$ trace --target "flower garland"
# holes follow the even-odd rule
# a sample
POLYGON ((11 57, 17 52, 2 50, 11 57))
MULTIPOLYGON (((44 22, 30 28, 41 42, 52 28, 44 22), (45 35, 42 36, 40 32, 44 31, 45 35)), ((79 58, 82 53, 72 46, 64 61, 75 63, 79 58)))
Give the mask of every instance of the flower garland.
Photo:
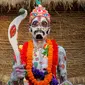
POLYGON ((29 80, 35 85, 47 85, 51 82, 52 78, 52 71, 51 73, 52 64, 53 50, 53 48, 51 40, 47 40, 47 44, 49 45, 48 56, 48 65, 47 70, 48 74, 45 76, 44 80, 38 81, 34 76, 32 70, 32 64, 33 56, 32 58, 33 53, 33 49, 34 45, 33 47, 33 42, 31 41, 29 41, 29 45, 27 51, 28 49, 27 54, 27 64, 26 68, 28 73, 29 80))
MULTIPOLYGON (((38 69, 37 69, 33 67, 32 69, 33 75, 34 73, 35 78, 40 78, 38 79, 43 80, 46 74, 49 74, 47 72, 43 72, 38 69)), ((50 83, 50 85, 58 85, 59 84, 57 79, 56 78, 54 74, 50 83)))

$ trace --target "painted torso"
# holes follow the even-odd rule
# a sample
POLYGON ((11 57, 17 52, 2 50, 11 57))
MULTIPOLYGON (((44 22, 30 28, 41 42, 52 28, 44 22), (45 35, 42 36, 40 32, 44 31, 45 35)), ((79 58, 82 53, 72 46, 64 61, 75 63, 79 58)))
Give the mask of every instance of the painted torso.
MULTIPOLYGON (((44 47, 39 47, 35 44, 37 43, 34 43, 35 47, 34 45, 33 54, 33 61, 32 59, 33 67, 34 67, 38 69, 43 71, 47 68, 48 64, 48 57, 44 55, 43 56, 44 47)), ((57 67, 59 68, 56 68, 56 75, 58 72, 60 76, 64 78, 62 79, 67 79, 67 75, 66 66, 66 53, 63 47, 58 45, 59 46, 55 48, 58 49, 58 63, 57 67)), ((43 45, 44 46, 46 43, 43 44, 43 45)), ((24 47, 24 49, 25 49, 25 48, 24 47)), ((56 60, 56 62, 57 62, 57 61, 56 60)))
POLYGON ((43 53, 44 51, 44 49, 42 48, 37 48, 39 49, 34 48, 33 57, 33 66, 37 68, 38 69, 42 70, 47 68, 48 64, 47 66, 48 63, 48 59, 46 55, 45 57, 43 53))

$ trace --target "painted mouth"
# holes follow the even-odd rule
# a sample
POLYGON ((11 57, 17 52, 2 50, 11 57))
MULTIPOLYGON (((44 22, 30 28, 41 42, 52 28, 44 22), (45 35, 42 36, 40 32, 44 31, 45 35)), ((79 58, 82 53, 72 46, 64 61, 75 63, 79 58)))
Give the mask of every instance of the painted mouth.
POLYGON ((42 35, 38 34, 37 36, 36 34, 36 39, 41 40, 43 39, 42 35))

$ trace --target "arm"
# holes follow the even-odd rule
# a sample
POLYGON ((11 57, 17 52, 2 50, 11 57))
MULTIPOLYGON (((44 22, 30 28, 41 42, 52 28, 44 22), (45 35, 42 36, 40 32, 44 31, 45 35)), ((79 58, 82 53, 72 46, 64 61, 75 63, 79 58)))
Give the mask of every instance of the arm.
POLYGON ((63 47, 62 46, 58 46, 58 53, 59 61, 58 59, 59 62, 58 67, 58 71, 60 79, 60 83, 61 83, 67 80, 67 76, 66 63, 66 53, 63 47))
POLYGON ((60 81, 60 85, 74 85, 69 81, 67 79, 67 75, 66 62, 66 54, 65 50, 62 46, 58 46, 58 54, 59 58, 58 61, 59 61, 58 65, 58 69, 57 69, 59 73, 60 81))
POLYGON ((23 79, 25 77, 26 73, 25 67, 26 63, 26 50, 28 45, 27 41, 26 44, 25 42, 23 46, 20 45, 19 48, 21 56, 20 55, 21 61, 21 65, 17 66, 16 61, 16 57, 14 56, 13 68, 10 79, 8 83, 8 85, 19 85, 19 84, 18 80, 21 79, 23 79), (22 48, 21 49, 21 47, 22 47, 22 48))

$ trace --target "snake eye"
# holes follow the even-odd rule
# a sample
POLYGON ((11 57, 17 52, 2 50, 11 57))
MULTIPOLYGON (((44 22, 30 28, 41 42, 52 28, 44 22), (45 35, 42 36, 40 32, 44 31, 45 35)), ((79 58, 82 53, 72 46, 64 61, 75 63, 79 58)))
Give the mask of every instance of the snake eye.
POLYGON ((44 27, 48 27, 48 23, 46 21, 42 21, 42 26, 44 27))
POLYGON ((36 20, 37 21, 33 21, 31 25, 33 26, 31 27, 37 27, 38 25, 38 21, 36 20))

